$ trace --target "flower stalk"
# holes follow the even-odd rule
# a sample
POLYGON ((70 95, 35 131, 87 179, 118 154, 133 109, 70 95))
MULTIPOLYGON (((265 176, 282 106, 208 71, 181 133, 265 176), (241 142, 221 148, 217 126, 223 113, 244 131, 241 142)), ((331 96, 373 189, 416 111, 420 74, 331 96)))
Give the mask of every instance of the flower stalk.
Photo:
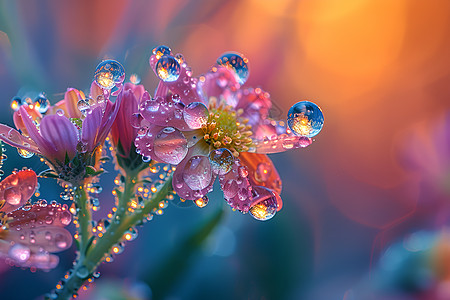
MULTIPOLYGON (((56 290, 54 294, 49 297, 53 299, 69 299, 74 296, 82 285, 87 281, 91 281, 94 273, 99 264, 108 257, 113 247, 122 240, 126 231, 138 224, 149 214, 158 207, 159 203, 165 199, 172 190, 172 178, 170 175, 166 180, 146 203, 142 209, 136 210, 131 214, 127 214, 127 210, 128 202, 133 199, 138 181, 139 173, 134 172, 130 172, 125 178, 124 188, 123 192, 117 192, 118 202, 117 209, 113 216, 111 224, 101 237, 93 239, 92 243, 88 243, 90 238, 85 238, 84 235, 92 237, 92 233, 86 234, 86 230, 91 230, 85 221, 89 220, 87 212, 81 213, 82 209, 87 209, 87 205, 80 209, 80 229, 83 235, 80 242, 80 253, 76 264, 68 276, 65 277, 65 283, 57 285, 62 288, 56 290)), ((80 197, 79 200, 86 199, 86 193, 85 189, 79 189, 85 191, 77 193, 80 197)), ((85 203, 87 201, 79 201, 85 203)))

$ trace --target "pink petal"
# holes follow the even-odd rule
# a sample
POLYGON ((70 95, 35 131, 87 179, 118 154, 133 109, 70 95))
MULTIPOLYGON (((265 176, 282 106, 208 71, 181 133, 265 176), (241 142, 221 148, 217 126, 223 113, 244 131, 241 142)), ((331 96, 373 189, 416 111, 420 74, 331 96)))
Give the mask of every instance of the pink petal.
POLYGON ((48 141, 41 135, 33 122, 31 118, 22 106, 19 110, 22 116, 22 119, 30 137, 37 145, 42 155, 49 159, 53 159, 57 153, 55 147, 52 143, 48 141))
POLYGON ((10 230, 8 234, 7 239, 16 243, 19 243, 26 246, 30 248, 30 250, 36 252, 42 249, 49 252, 59 252, 68 249, 72 244, 72 236, 70 232, 63 228, 56 226, 37 226, 39 227, 32 228, 26 227, 19 230, 10 230))
POLYGON ((16 130, 12 128, 2 124, 0 124, 0 139, 6 143, 14 147, 26 150, 37 154, 42 155, 42 154, 37 144, 31 139, 22 135, 16 130))
POLYGON ((198 89, 203 98, 206 103, 209 101, 210 97, 214 97, 218 100, 224 100, 226 104, 235 107, 237 103, 234 93, 238 90, 240 86, 235 77, 233 73, 229 69, 220 67, 214 67, 213 70, 200 77, 198 84, 198 89))
POLYGON ((72 88, 68 88, 66 92, 64 97, 65 107, 69 117, 72 118, 81 118, 82 115, 78 108, 78 101, 84 99, 84 94, 80 94, 80 93, 81 92, 76 89, 72 88))
POLYGON ((92 151, 97 146, 95 143, 97 139, 97 136, 99 132, 101 124, 103 112, 101 107, 97 106, 88 113, 83 121, 82 126, 82 142, 86 145, 87 151, 92 151))
POLYGON ((0 210, 1 211, 7 213, 17 209, 23 205, 27 200, 31 198, 35 191, 37 184, 37 177, 34 171, 30 170, 24 170, 14 173, 8 176, 0 182, 0 200, 4 200, 6 201, 4 205, 0 210))
POLYGON ((54 157, 60 161, 60 162, 64 162, 67 152, 67 154, 70 159, 74 157, 76 153, 76 148, 78 141, 78 131, 74 124, 67 119, 66 117, 58 115, 48 115, 43 118, 40 125, 40 131, 43 138, 53 145, 55 149, 54 157))
POLYGON ((72 217, 71 213, 67 210, 66 206, 62 206, 59 204, 49 204, 45 206, 39 204, 35 204, 28 210, 20 209, 15 211, 8 214, 13 220, 9 224, 11 230, 18 228, 31 227, 46 225, 44 226, 50 225, 58 227, 64 227, 70 224, 72 217))
POLYGON ((111 128, 111 134, 114 145, 118 145, 119 139, 122 146, 126 156, 128 156, 130 150, 136 136, 137 131, 131 124, 131 116, 137 112, 138 106, 137 101, 132 89, 127 88, 126 84, 124 90, 120 93, 118 97, 122 98, 122 104, 120 108, 113 124, 111 128))
POLYGON ((145 101, 141 103, 139 111, 144 118, 149 122, 155 125, 164 126, 168 126, 176 128, 180 130, 189 130, 188 126, 184 120, 183 116, 183 112, 184 106, 182 102, 176 101, 169 95, 164 98, 159 96, 154 99, 150 99, 145 101))
POLYGON ((158 132, 165 128, 163 126, 150 125, 150 127, 143 127, 138 131, 138 135, 135 140, 136 151, 141 155, 147 157, 151 158, 152 160, 161 161, 154 153, 154 140, 158 132))
POLYGON ((121 106, 122 100, 122 98, 117 98, 116 102, 113 104, 112 102, 108 101, 107 102, 104 112, 102 116, 101 122, 97 136, 95 140, 95 146, 94 148, 103 143, 108 135, 117 115, 121 106))

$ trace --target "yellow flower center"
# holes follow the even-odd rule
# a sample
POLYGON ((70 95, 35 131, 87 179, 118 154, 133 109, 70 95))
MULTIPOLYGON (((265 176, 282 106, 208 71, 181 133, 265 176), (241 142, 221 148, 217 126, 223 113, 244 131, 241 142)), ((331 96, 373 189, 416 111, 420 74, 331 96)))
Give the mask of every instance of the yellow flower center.
POLYGON ((209 102, 209 114, 207 122, 202 128, 205 141, 215 149, 224 148, 228 149, 237 157, 240 152, 248 151, 252 144, 252 140, 250 137, 252 134, 251 125, 247 125, 248 120, 240 117, 242 110, 235 111, 232 106, 226 105, 222 101, 218 106, 215 98, 211 98, 209 102))

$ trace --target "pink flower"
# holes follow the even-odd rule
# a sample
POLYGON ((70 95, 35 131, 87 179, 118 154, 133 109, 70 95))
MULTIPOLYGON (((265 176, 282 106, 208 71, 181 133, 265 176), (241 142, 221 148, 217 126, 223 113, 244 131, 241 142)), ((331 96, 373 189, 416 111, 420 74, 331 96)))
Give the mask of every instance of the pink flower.
MULTIPOLYGON (((218 177, 225 197, 230 206, 245 213, 249 211, 255 218, 264 220, 273 216, 277 210, 281 209, 281 180, 272 162, 264 153, 274 153, 304 146, 304 138, 295 136, 284 128, 277 122, 268 118, 271 105, 269 94, 259 89, 242 89, 232 71, 225 68, 215 67, 208 74, 192 79, 186 65, 182 62, 179 79, 172 82, 160 82, 155 94, 155 98, 144 101, 140 107, 140 113, 144 120, 141 124, 145 133, 138 136, 135 143, 139 153, 157 161, 178 165, 173 176, 173 187, 180 197, 190 200, 195 200, 204 197, 212 188, 215 178, 218 177)), ((158 58, 154 54, 150 59, 150 64, 154 70, 158 58)))
POLYGON ((22 267, 33 267, 41 269, 49 269, 53 268, 58 264, 59 258, 51 253, 58 252, 68 249, 72 243, 72 236, 64 227, 70 224, 71 220, 71 215, 68 211, 66 206, 54 203, 47 205, 44 199, 33 205, 29 204, 25 204, 31 197, 35 191, 37 183, 37 176, 32 170, 23 170, 6 177, 0 184, 0 221, 1 225, 0 232, 0 256, 5 257, 12 263, 22 267))
MULTIPOLYGON (((77 119, 81 125, 81 130, 70 120, 64 114, 64 108, 71 119, 80 116, 74 109, 82 94, 74 89, 68 89, 63 103, 59 102, 57 106, 63 109, 55 114, 50 114, 45 116, 40 120, 29 114, 27 108, 23 106, 19 108, 16 124, 23 124, 23 127, 18 129, 26 129, 27 136, 21 134, 16 130, 0 123, 0 139, 16 148, 35 153, 44 157, 57 173, 61 175, 68 159, 70 161, 77 156, 82 163, 80 170, 84 171, 84 166, 93 165, 92 160, 92 156, 96 149, 103 144, 110 130, 119 109, 121 100, 119 98, 114 104, 108 100, 106 103, 94 103, 91 105, 87 104, 87 108, 85 112, 85 116, 83 120, 77 119)), ((66 180, 64 173, 62 179, 66 180)))
POLYGON ((128 157, 133 147, 134 149, 134 143, 137 133, 137 128, 132 125, 133 118, 138 112, 138 107, 140 103, 151 98, 146 90, 145 92, 143 85, 135 85, 131 83, 125 83, 123 89, 118 96, 121 100, 122 104, 119 109, 116 117, 111 129, 112 142, 116 149, 119 150, 119 142, 122 151, 119 151, 118 154, 124 157, 128 157))

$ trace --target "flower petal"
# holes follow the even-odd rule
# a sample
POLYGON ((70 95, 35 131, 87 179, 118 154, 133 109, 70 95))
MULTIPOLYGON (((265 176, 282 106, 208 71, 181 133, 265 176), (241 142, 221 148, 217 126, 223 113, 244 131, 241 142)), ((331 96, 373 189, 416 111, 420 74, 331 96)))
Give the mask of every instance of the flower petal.
POLYGON ((245 167, 242 166, 239 159, 235 159, 235 161, 232 167, 231 171, 224 175, 219 175, 219 181, 224 194, 225 199, 231 207, 240 211, 244 213, 248 212, 252 202, 251 196, 251 192, 252 188, 249 181, 247 177, 249 175, 245 171, 245 167))
POLYGON ((5 200, 4 206, 0 210, 3 212, 8 213, 17 209, 23 205, 27 200, 31 198, 35 191, 37 184, 37 177, 34 171, 30 170, 23 170, 12 174, 8 176, 0 182, 0 200, 5 200))
POLYGON ((19 243, 26 246, 30 248, 30 250, 36 252, 42 249, 49 252, 59 252, 68 249, 72 244, 72 237, 71 233, 67 230, 63 228, 56 226, 38 226, 34 228, 23 228, 19 230, 10 230, 8 234, 7 239, 16 243, 19 243))
POLYGON ((78 131, 74 124, 70 121, 64 116, 56 115, 48 115, 43 118, 40 125, 40 130, 42 137, 50 143, 54 147, 55 151, 52 158, 56 158, 59 162, 64 162, 66 155, 67 154, 70 159, 74 157, 77 151, 76 148, 78 141, 78 131))
POLYGON ((259 124, 268 117, 269 111, 271 107, 271 102, 269 93, 265 92, 259 88, 254 89, 250 87, 249 89, 239 90, 236 97, 238 102, 235 109, 242 109, 243 113, 241 117, 249 120, 248 124, 252 126, 252 130, 256 130, 259 124))
POLYGON ((78 108, 78 101, 79 101, 85 98, 84 94, 80 91, 76 89, 72 88, 68 88, 66 92, 64 97, 65 107, 69 117, 72 118, 81 118, 82 114, 78 108))
POLYGON ((237 100, 234 94, 239 88, 240 86, 231 70, 221 67, 214 67, 213 70, 200 77, 198 84, 198 90, 204 100, 206 104, 212 96, 219 100, 225 101, 227 105, 231 105, 234 109, 235 106, 236 108, 237 100))
POLYGON ((22 135, 16 130, 6 125, 0 124, 0 139, 6 143, 14 147, 26 150, 38 154, 42 154, 37 144, 31 139, 22 135))
POLYGON ((28 210, 20 209, 12 212, 7 215, 13 219, 9 224, 11 229, 19 228, 23 228, 44 225, 50 225, 58 227, 65 227, 71 223, 72 216, 70 212, 65 207, 58 204, 40 205, 42 204, 35 204, 28 210))
POLYGON ((248 172, 248 178, 253 186, 263 186, 279 194, 281 193, 282 187, 282 182, 278 173, 273 163, 267 155, 262 154, 242 152, 239 156, 239 158, 243 166, 245 166, 248 172))
POLYGON ((137 130, 131 125, 130 121, 133 114, 137 112, 138 107, 137 100, 134 94, 132 89, 127 88, 126 84, 125 87, 118 97, 122 98, 122 103, 116 117, 114 122, 111 128, 111 132, 112 140, 114 145, 118 145, 119 139, 120 141, 126 156, 128 156, 130 150, 136 136, 137 130))

